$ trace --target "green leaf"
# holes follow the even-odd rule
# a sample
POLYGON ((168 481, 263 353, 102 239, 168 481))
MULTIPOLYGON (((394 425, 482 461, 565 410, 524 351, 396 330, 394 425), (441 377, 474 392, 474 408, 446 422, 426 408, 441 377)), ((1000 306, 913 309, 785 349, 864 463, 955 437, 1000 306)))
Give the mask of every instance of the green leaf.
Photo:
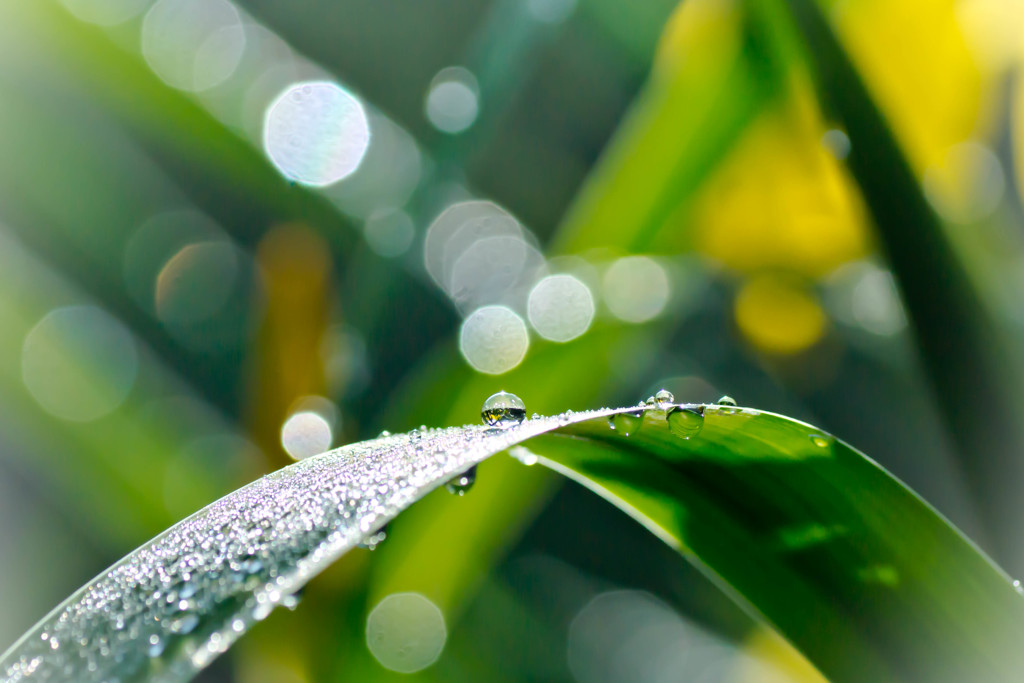
POLYGON ((1019 361, 1007 352, 1006 341, 984 305, 962 259, 925 196, 885 119, 815 0, 755 0, 753 6, 765 5, 762 15, 790 15, 789 31, 776 21, 776 41, 788 46, 795 38, 801 42, 823 106, 843 126, 852 143, 847 163, 861 190, 907 307, 922 362, 933 385, 935 398, 950 426, 950 434, 958 445, 962 465, 994 539, 998 558, 1018 570, 1021 566, 1016 518, 1020 485, 1024 480, 1024 461, 1018 456, 1024 448, 1024 436, 1019 417, 1024 410, 1017 388, 1022 375, 1019 361), (976 406, 986 405, 981 415, 976 406))
POLYGON ((662 404, 533 419, 505 430, 476 426, 412 432, 351 445, 289 466, 241 489, 188 518, 122 560, 57 608, 0 659, 5 679, 88 680, 187 680, 280 604, 295 603, 297 591, 317 573, 428 492, 489 456, 507 450, 525 462, 539 461, 591 487, 705 570, 733 599, 768 621, 833 680, 1010 680, 1024 662, 1019 645, 1024 629, 1024 602, 1004 574, 923 501, 859 452, 803 423, 749 408, 662 404))

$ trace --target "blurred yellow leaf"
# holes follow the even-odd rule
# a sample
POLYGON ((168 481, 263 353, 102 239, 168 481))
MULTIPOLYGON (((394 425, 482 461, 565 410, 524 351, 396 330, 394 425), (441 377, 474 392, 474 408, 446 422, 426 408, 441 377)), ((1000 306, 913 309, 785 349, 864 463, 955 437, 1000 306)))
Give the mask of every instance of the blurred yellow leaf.
POLYGON ((679 5, 666 25, 659 44, 653 68, 654 78, 670 78, 684 74, 695 66, 706 67, 695 71, 705 73, 716 65, 722 67, 721 57, 735 58, 740 45, 739 23, 741 16, 736 0, 687 0, 679 5))
POLYGON ((921 173, 929 167, 942 162, 949 147, 970 138, 989 114, 995 85, 993 74, 983 72, 965 34, 954 0, 844 0, 835 5, 833 14, 837 29, 854 61, 890 122, 912 165, 921 173))
POLYGON ((279 225, 264 236, 257 249, 257 259, 263 278, 266 300, 266 313, 251 360, 250 422, 253 435, 268 454, 277 454, 279 463, 288 462, 281 448, 280 429, 294 402, 302 396, 324 394, 326 384, 324 362, 319 350, 326 331, 330 308, 329 285, 332 266, 329 248, 321 237, 304 225, 296 223, 279 225))
POLYGON ((711 177, 695 205, 691 223, 698 249, 726 266, 749 273, 768 268, 791 270, 810 277, 821 277, 846 262, 864 256, 869 247, 864 210, 855 186, 843 167, 823 141, 826 130, 806 82, 795 79, 790 98, 762 114, 746 132, 728 158, 711 177))
POLYGON ((773 275, 763 275, 755 278, 746 283, 736 297, 734 312, 737 326, 746 339, 759 349, 770 353, 791 354, 805 350, 820 340, 826 331, 826 316, 813 294, 790 279, 773 275))

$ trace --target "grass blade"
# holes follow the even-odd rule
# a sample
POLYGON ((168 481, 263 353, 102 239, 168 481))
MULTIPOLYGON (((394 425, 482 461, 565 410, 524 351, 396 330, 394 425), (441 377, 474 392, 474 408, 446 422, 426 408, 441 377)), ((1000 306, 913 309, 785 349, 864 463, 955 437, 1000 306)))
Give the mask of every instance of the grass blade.
POLYGON ((541 461, 595 489, 706 570, 735 599, 772 624, 833 680, 1009 680, 1022 664, 1019 643, 1024 631, 1024 603, 1006 576, 918 497, 854 449, 804 424, 777 415, 732 407, 661 404, 533 419, 505 431, 478 426, 409 432, 352 445, 289 466, 236 491, 168 530, 80 589, 0 658, 3 680, 188 680, 280 604, 295 604, 297 591, 325 567, 428 492, 485 458, 506 449, 524 460, 542 454, 541 461))

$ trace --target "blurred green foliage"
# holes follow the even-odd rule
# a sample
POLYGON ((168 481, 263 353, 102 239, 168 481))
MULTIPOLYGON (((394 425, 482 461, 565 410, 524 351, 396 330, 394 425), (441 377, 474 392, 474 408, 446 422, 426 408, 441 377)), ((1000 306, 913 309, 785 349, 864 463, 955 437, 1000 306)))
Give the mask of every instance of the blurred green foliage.
MULTIPOLYGON (((246 47, 224 82, 196 93, 167 86, 140 36, 150 2, 105 0, 91 8, 124 8, 122 21, 99 27, 83 1, 0 2, 0 456, 0 642, 9 642, 86 578, 188 512, 287 461, 280 428, 309 395, 329 398, 334 446, 389 430, 477 421, 481 400, 502 387, 524 397, 529 413, 631 403, 665 385, 683 401, 708 401, 727 391, 749 404, 808 419, 870 453, 953 520, 1013 574, 1024 573, 1024 548, 1014 533, 1020 510, 1019 364, 1024 347, 1024 240, 1020 180, 1024 147, 1024 88, 1020 83, 1019 4, 1013 0, 696 0, 631 3, 620 0, 428 0, 418 3, 239 0, 246 47), (532 334, 523 363, 498 377, 476 372, 459 352, 461 309, 424 269, 424 234, 445 207, 472 197, 494 201, 531 230, 551 272, 571 272, 592 290, 598 312, 586 334, 564 344, 532 334), (287 181, 262 149, 263 111, 289 82, 335 80, 361 99, 370 114, 371 148, 357 173, 321 190, 287 181), (104 311, 137 350, 137 372, 122 392, 75 337, 51 337, 42 351, 27 341, 51 313, 73 306, 104 311), (648 254, 666 275, 672 293, 660 314, 637 324, 624 320, 600 282, 617 258, 648 254), (479 112, 463 133, 445 134, 424 113, 432 79, 452 65, 472 74, 479 112), (407 251, 382 258, 366 237, 367 220, 380 209, 402 209, 416 230, 407 251), (94 406, 115 405, 95 420, 66 420, 46 408, 55 400, 94 406), (75 378, 31 380, 27 356, 40 353, 75 378), (167 214, 178 217, 170 230, 143 229, 167 214)), ((206 675, 212 680, 390 678, 365 650, 365 613, 389 592, 418 590, 443 607, 451 632, 445 655, 424 679, 572 680, 565 654, 566 627, 591 596, 614 587, 646 589, 723 638, 764 656, 788 656, 693 570, 679 575, 675 557, 586 493, 511 462, 494 460, 465 498, 433 494, 397 522, 379 551, 354 553, 308 589, 315 597, 294 614, 276 615, 206 675)), ((214 42, 177 58, 189 68, 228 42, 214 42)), ((748 676, 738 664, 721 676, 748 676)))

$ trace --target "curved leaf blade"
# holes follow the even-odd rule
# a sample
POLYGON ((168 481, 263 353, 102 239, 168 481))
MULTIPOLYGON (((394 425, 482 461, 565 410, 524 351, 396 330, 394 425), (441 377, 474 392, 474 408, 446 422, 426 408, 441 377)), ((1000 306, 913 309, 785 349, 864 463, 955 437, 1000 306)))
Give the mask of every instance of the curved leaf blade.
POLYGON ((1024 603, 1005 574, 923 500, 857 450, 805 424, 773 414, 708 405, 701 433, 690 441, 676 438, 665 426, 664 413, 649 411, 639 433, 624 439, 597 422, 578 423, 531 440, 528 447, 545 463, 590 487, 626 511, 705 570, 730 596, 770 623, 812 661, 830 680, 985 681, 1016 680, 1023 664, 1019 646, 1024 631, 1024 603), (577 448, 578 440, 585 439, 589 448, 577 448))
POLYGON ((1024 661, 1018 645, 1024 632, 1024 603, 1004 574, 923 501, 859 452, 802 423, 769 413, 724 406, 687 406, 691 423, 702 413, 701 431, 686 440, 670 427, 664 404, 533 419, 505 431, 476 426, 411 432, 352 445, 291 465, 229 495, 182 522, 133 553, 72 596, 0 658, 4 680, 187 680, 280 604, 287 604, 309 579, 419 498, 470 466, 504 450, 539 460, 595 489, 706 570, 728 594, 773 625, 833 680, 1010 680, 1024 661), (640 429, 610 429, 612 415, 643 412, 640 429))

